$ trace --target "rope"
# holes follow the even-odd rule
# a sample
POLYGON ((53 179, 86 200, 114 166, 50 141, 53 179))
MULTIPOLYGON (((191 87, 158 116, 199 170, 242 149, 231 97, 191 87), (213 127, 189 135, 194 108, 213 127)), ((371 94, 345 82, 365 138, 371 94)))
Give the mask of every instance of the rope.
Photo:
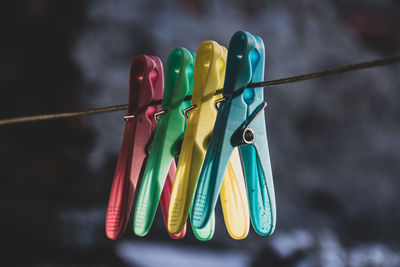
POLYGON ((248 88, 263 87, 282 84, 292 83, 306 80, 315 79, 321 77, 344 73, 348 72, 353 71, 375 67, 388 65, 398 63, 400 62, 400 55, 389 57, 380 59, 369 61, 362 62, 329 69, 306 74, 279 79, 269 81, 265 81, 249 84, 248 88))
MULTIPOLYGON (((285 84, 314 79, 327 76, 365 69, 393 64, 400 62, 400 55, 393 56, 370 61, 366 61, 357 63, 329 69, 290 77, 254 83, 249 84, 246 88, 267 87, 268 86, 285 84)), ((128 105, 124 105, 118 105, 98 108, 75 112, 58 113, 39 115, 10 118, 0 120, 0 126, 30 122, 66 118, 70 118, 88 115, 110 112, 128 109, 128 105)), ((161 103, 161 101, 154 101, 150 104, 156 105, 161 103)), ((192 96, 187 96, 184 100, 190 100, 192 96)), ((219 89, 216 93, 217 94, 221 93, 223 89, 219 89)), ((239 90, 239 92, 243 91, 244 89, 239 90)))
POLYGON ((36 121, 49 120, 64 118, 70 118, 82 116, 102 113, 116 111, 120 110, 124 110, 128 108, 128 105, 115 105, 117 106, 113 106, 97 108, 84 111, 76 112, 57 113, 53 114, 38 115, 21 117, 0 120, 0 126, 11 124, 16 124, 36 121))

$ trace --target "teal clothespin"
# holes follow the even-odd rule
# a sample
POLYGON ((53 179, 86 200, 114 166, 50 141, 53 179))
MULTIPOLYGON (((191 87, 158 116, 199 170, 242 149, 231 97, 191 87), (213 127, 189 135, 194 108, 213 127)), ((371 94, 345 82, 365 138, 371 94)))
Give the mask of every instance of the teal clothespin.
POLYGON ((267 140, 265 118, 263 110, 266 106, 263 95, 263 88, 245 88, 250 83, 263 81, 265 55, 263 42, 258 36, 254 36, 247 32, 239 31, 231 39, 228 52, 227 67, 223 95, 215 125, 199 177, 194 200, 192 214, 193 226, 202 228, 208 221, 215 207, 227 165, 234 147, 239 146, 243 163, 248 193, 251 219, 253 227, 259 235, 269 235, 275 230, 276 218, 275 195, 267 140))

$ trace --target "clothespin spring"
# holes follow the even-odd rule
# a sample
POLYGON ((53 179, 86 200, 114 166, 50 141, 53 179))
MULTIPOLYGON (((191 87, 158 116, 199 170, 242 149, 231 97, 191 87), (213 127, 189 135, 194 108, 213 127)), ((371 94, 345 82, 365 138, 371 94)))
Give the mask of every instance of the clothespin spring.
POLYGON ((214 105, 216 110, 219 110, 219 105, 218 104, 227 100, 225 99, 227 98, 223 97, 219 99, 218 98, 215 102, 214 100, 214 105))
POLYGON ((126 122, 130 119, 132 119, 136 117, 136 115, 134 114, 128 114, 130 115, 125 115, 123 118, 126 122))
POLYGON ((240 135, 239 145, 244 145, 251 144, 253 143, 255 139, 255 135, 254 131, 250 128, 249 128, 251 124, 261 113, 265 108, 266 108, 267 104, 265 101, 260 105, 259 105, 255 111, 249 116, 249 121, 241 128, 243 129, 239 131, 240 135))
POLYGON ((197 107, 197 105, 192 105, 190 106, 184 110, 184 115, 187 119, 188 118, 189 114, 188 112, 193 109, 197 107))
POLYGON ((158 123, 159 119, 159 116, 167 112, 166 110, 161 110, 157 112, 154 114, 154 118, 158 123))

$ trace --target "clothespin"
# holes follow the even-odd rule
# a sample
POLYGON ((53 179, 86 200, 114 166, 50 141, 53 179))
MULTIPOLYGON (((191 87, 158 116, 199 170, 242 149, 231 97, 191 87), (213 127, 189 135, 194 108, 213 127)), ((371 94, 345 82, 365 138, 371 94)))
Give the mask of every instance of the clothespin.
POLYGON ((214 209, 221 186, 224 174, 234 147, 239 146, 244 168, 249 200, 251 222, 256 232, 261 235, 268 235, 273 232, 276 222, 275 196, 267 141, 265 119, 263 111, 266 106, 263 97, 263 88, 245 88, 250 83, 262 81, 264 72, 264 45, 261 39, 246 32, 241 31, 234 34, 230 42, 228 54, 226 76, 223 91, 223 99, 220 103, 219 110, 213 132, 199 178, 195 194, 192 213, 192 219, 195 227, 202 227, 207 223, 214 209))
POLYGON ((165 84, 164 95, 161 106, 162 110, 154 114, 159 118, 153 141, 141 184, 136 205, 134 220, 134 231, 136 235, 143 236, 147 234, 153 222, 160 198, 162 188, 163 188, 169 167, 178 153, 179 149, 179 145, 184 135, 186 124, 186 119, 183 113, 184 109, 190 105, 189 101, 184 101, 185 97, 191 94, 193 78, 194 59, 195 55, 183 48, 175 48, 169 55, 165 75, 165 84))
MULTIPOLYGON (((125 230, 128 222, 135 190, 141 171, 143 163, 146 160, 150 143, 157 124, 154 118, 154 114, 160 110, 160 105, 154 105, 153 102, 161 100, 163 93, 163 70, 161 60, 157 57, 148 56, 142 55, 137 57, 132 61, 130 71, 130 83, 128 113, 124 118, 126 123, 120 152, 116 168, 108 205, 106 217, 106 235, 111 239, 117 239, 121 237, 125 230)), ((162 211, 166 224, 170 193, 176 168, 174 163, 169 166, 168 176, 166 173, 167 181, 163 190, 162 199, 162 211)), ((185 234, 185 226, 180 233, 170 235, 173 239, 182 238, 185 234)))
MULTIPOLYGON (((189 115, 185 134, 181 150, 175 179, 171 195, 171 200, 168 215, 168 230, 172 233, 179 233, 183 228, 188 216, 201 167, 207 150, 209 138, 212 132, 217 114, 217 110, 214 106, 215 100, 221 98, 221 94, 215 95, 217 89, 222 88, 224 82, 227 52, 226 48, 213 41, 204 41, 198 48, 195 62, 192 101, 192 106, 188 107, 184 113, 189 115)), ((238 151, 235 149, 224 178, 220 196, 225 221, 229 234, 236 239, 242 239, 247 236, 249 228, 249 211, 245 184, 238 151)), ((201 240, 207 240, 212 237, 214 230, 214 219, 213 214, 205 229, 201 229, 203 236, 195 235, 201 240), (205 233, 206 229, 210 231, 208 235, 205 233)), ((194 233, 198 233, 198 228, 193 228, 194 233)))

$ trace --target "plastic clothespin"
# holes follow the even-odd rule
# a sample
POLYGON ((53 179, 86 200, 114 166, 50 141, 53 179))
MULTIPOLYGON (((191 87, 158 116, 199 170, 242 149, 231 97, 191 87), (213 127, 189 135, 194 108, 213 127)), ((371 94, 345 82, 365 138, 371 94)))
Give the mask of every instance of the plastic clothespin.
POLYGON ((186 96, 191 94, 193 78, 194 58, 195 56, 184 48, 175 48, 169 55, 165 75, 165 84, 164 95, 161 106, 162 110, 154 115, 159 117, 158 125, 156 129, 153 141, 141 184, 136 205, 134 220, 134 231, 136 235, 143 236, 147 234, 153 222, 169 167, 178 153, 179 149, 179 145, 184 135, 186 124, 186 119, 183 112, 190 104, 184 100, 186 96))
MULTIPOLYGON (((217 110, 214 106, 215 100, 221 98, 221 95, 215 95, 217 89, 222 88, 224 82, 227 52, 226 48, 213 41, 204 41, 198 48, 195 62, 194 73, 193 92, 191 101, 192 105, 184 111, 186 115, 190 111, 177 169, 176 175, 171 195, 170 205, 168 215, 168 230, 172 233, 177 233, 181 231, 185 224, 188 216, 201 167, 207 150, 209 138, 212 132, 217 114, 217 110)), ((242 239, 246 237, 248 233, 250 224, 248 203, 242 168, 238 151, 235 148, 226 172, 220 194, 226 227, 229 233, 234 239, 242 239)), ((214 218, 212 217, 208 223, 207 229, 214 231, 214 218)), ((195 234, 197 229, 193 228, 195 234)))
POLYGON ((261 39, 246 32, 241 31, 234 34, 230 42, 228 54, 227 67, 223 95, 225 101, 221 102, 214 129, 200 174, 194 200, 192 214, 193 223, 195 227, 202 227, 207 223, 214 209, 221 186, 224 174, 234 147, 239 146, 243 163, 248 193, 251 219, 253 227, 259 235, 269 235, 274 231, 276 220, 275 196, 266 132, 265 118, 263 110, 266 106, 263 96, 263 88, 245 88, 249 83, 262 81, 264 72, 264 45, 261 39))
MULTIPOLYGON (((163 70, 161 60, 157 57, 141 55, 136 57, 131 63, 130 74, 130 83, 128 113, 124 118, 126 123, 120 152, 116 168, 108 205, 106 217, 106 234, 109 238, 114 240, 121 237, 125 230, 128 222, 135 190, 141 171, 143 163, 147 159, 148 149, 157 123, 154 118, 154 114, 160 110, 160 105, 155 105, 151 102, 161 100, 163 93, 163 70)), ((168 176, 166 173, 167 181, 164 187, 161 200, 162 204, 162 210, 165 224, 167 225, 167 216, 170 194, 176 169, 174 162, 169 167, 168 176)), ((180 233, 169 235, 175 239, 181 238, 185 235, 186 229, 185 226, 180 233)))

